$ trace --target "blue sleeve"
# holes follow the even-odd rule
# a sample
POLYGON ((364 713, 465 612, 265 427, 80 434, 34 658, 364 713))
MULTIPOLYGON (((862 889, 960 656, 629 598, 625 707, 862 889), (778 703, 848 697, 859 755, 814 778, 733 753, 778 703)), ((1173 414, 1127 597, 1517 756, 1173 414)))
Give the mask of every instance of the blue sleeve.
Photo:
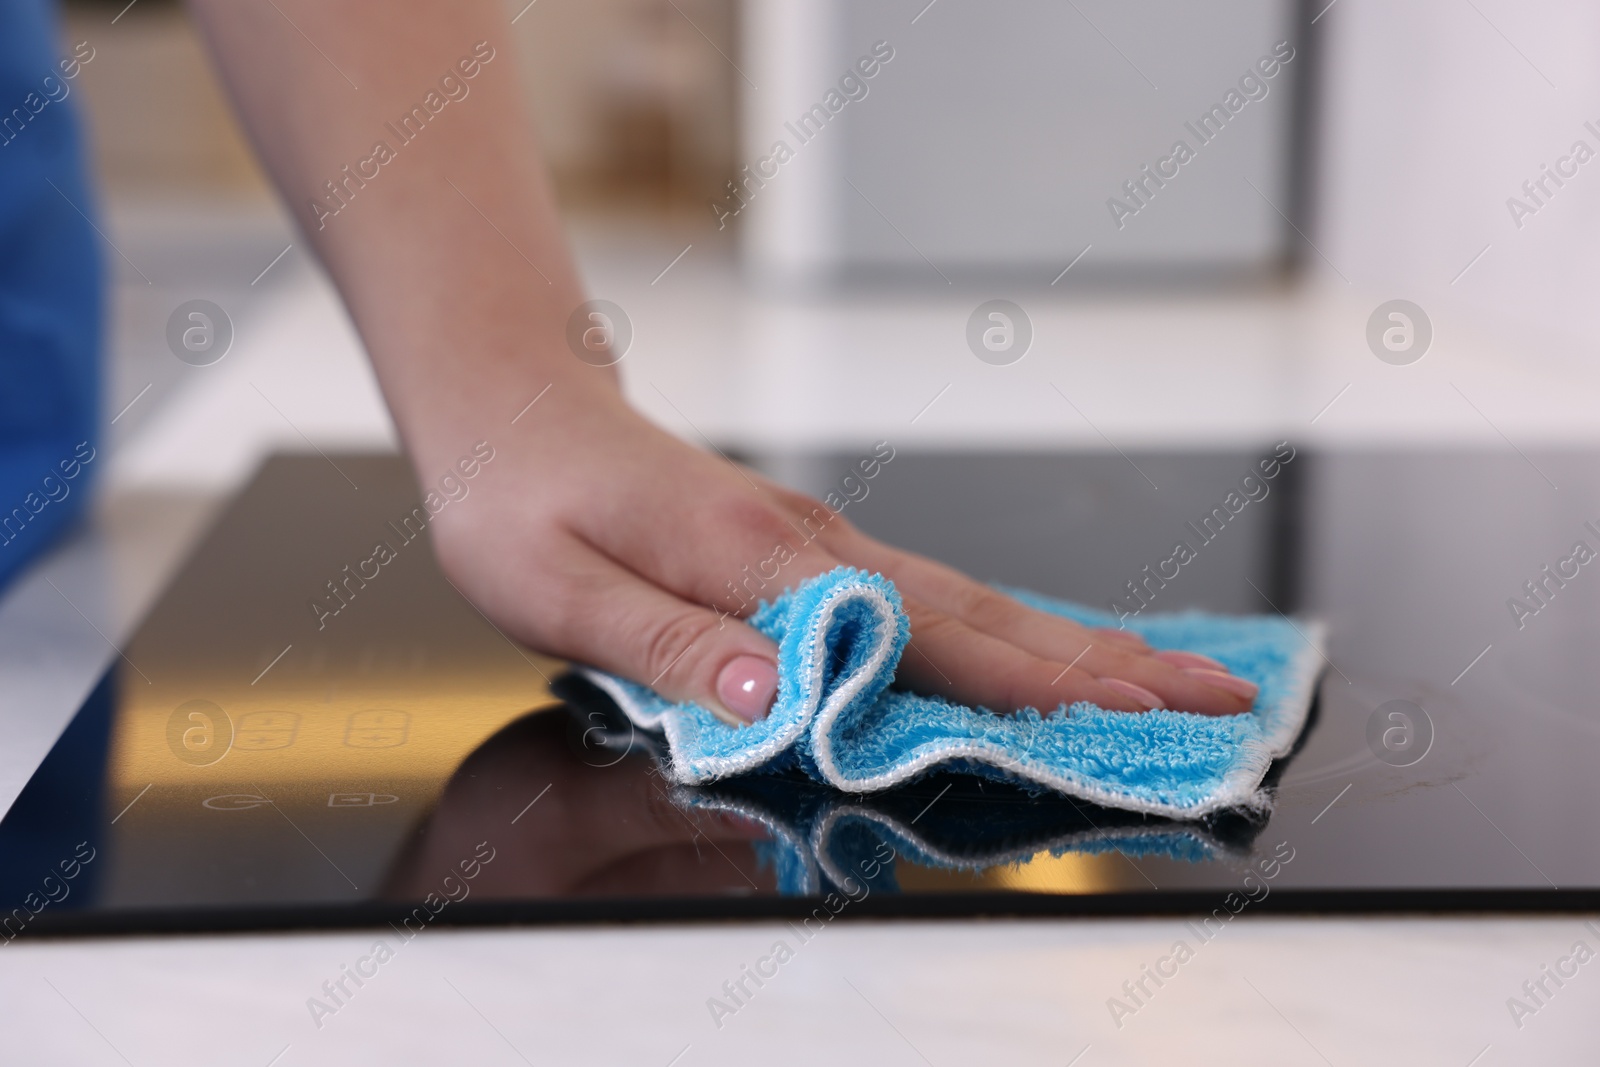
POLYGON ((92 46, 58 46, 53 12, 44 0, 0 0, 0 586, 9 580, 25 562, 47 546, 82 512, 98 460, 103 288, 100 240, 89 220, 94 211, 74 99, 84 57, 92 58, 92 46))

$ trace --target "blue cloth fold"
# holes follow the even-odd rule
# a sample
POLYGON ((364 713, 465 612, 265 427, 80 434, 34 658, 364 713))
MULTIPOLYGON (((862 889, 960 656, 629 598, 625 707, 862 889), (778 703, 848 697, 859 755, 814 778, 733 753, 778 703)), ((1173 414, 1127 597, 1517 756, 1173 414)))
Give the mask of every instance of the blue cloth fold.
MULTIPOLYGON (((779 644, 779 692, 768 718, 747 727, 730 727, 700 705, 672 703, 645 687, 592 669, 584 673, 611 696, 636 725, 665 733, 672 777, 689 786, 747 773, 799 771, 844 792, 867 793, 888 789, 938 769, 975 774, 1078 797, 1109 807, 1190 820, 1227 808, 1265 807, 1261 781, 1273 759, 1287 753, 1304 724, 1321 662, 1321 628, 1313 622, 1299 627, 1283 617, 1228 617, 1198 612, 1141 616, 1127 625, 1156 648, 1177 648, 1209 655, 1261 687, 1251 712, 1219 718, 1165 709, 1138 714, 1108 711, 1085 701, 1043 712, 1029 708, 1007 716, 889 687, 911 630, 898 593, 885 577, 843 567, 814 578, 762 605, 748 622, 779 644)), ((1094 626, 1117 625, 1110 614, 1025 591, 1008 591, 1036 608, 1094 626)))

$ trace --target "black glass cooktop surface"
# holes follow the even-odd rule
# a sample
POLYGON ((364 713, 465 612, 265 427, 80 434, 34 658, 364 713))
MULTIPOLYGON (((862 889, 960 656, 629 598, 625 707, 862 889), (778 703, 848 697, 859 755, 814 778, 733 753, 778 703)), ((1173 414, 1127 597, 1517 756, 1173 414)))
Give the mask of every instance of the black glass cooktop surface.
MULTIPOLYGON (((1273 809, 1187 823, 1153 819, 948 775, 875 796, 846 796, 791 777, 755 777, 704 788, 679 788, 661 774, 657 739, 631 728, 605 699, 554 661, 513 645, 453 590, 432 561, 426 502, 396 457, 278 457, 267 463, 200 545, 0 824, 0 927, 7 938, 51 932, 438 923, 586 921, 776 916, 818 923, 834 916, 1191 913, 1216 924, 1242 912, 1593 909, 1600 905, 1599 658, 1600 467, 1593 456, 1390 452, 1315 454, 1267 446, 1258 452, 1190 454, 895 454, 864 477, 857 455, 750 458, 802 488, 835 497, 864 529, 1001 583, 1131 609, 1130 585, 1186 539, 1199 549, 1144 610, 1281 611, 1328 624, 1329 660, 1305 736, 1272 771, 1273 809), (1274 478, 1244 480, 1277 452, 1274 478)), ((470 479, 442 506, 472 507, 470 479)))

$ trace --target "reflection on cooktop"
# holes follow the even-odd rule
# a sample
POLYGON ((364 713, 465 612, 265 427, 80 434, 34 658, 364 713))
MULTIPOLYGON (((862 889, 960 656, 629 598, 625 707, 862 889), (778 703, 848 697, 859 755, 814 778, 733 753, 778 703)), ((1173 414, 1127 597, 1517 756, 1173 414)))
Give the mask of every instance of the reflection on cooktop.
MULTIPOLYGON (((1330 661, 1306 735, 1271 774, 1272 808, 1179 824, 947 773, 882 795, 845 796, 796 777, 760 776, 686 789, 662 776, 657 739, 636 729, 562 664, 513 645, 456 594, 434 565, 424 529, 365 581, 347 563, 371 557, 418 495, 395 457, 339 457, 359 493, 318 457, 271 460, 191 558, 0 825, 0 927, 8 938, 52 931, 166 929, 762 916, 1053 914, 1477 908, 1566 909, 1600 905, 1600 852, 1591 841, 1600 727, 1588 697, 1600 680, 1588 655, 1600 594, 1579 572, 1530 615, 1506 610, 1541 564, 1570 555, 1574 529, 1600 512, 1600 467, 1583 456, 1538 458, 1566 490, 1557 496, 1514 455, 1304 454, 1164 589, 1162 609, 1307 612, 1330 624, 1330 661), (343 587, 340 612, 317 612, 343 587)), ((998 581, 1101 604, 1113 598, 1258 458, 1240 455, 899 455, 848 512, 866 530, 998 581), (1026 520, 995 526, 997 512, 1026 520)), ((767 464, 805 488, 825 490, 851 458, 807 456, 767 464)))
POLYGON ((796 774, 751 776, 704 787, 679 786, 662 775, 660 740, 633 727, 599 691, 573 675, 556 683, 568 711, 527 716, 498 733, 468 759, 445 788, 428 822, 407 850, 389 883, 395 900, 413 899, 432 873, 472 850, 485 827, 521 825, 515 837, 489 842, 506 858, 476 890, 487 897, 516 899, 531 892, 549 896, 631 896, 642 886, 673 894, 814 896, 826 892, 853 893, 863 879, 881 890, 993 887, 1067 893, 1138 887, 1137 870, 1115 860, 1160 857, 1187 862, 1246 859, 1260 822, 1238 814, 1204 822, 1166 822, 952 774, 866 798, 841 794, 796 774), (540 772, 550 779, 530 801, 523 799, 540 772))

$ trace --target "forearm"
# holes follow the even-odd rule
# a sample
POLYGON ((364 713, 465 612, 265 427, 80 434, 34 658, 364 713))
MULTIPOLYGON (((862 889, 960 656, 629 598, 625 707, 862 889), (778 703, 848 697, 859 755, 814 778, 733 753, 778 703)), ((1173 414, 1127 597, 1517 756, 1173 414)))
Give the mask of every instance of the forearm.
POLYGON ((456 0, 450 3, 312 3, 296 0, 193 0, 192 7, 258 154, 302 229, 333 277, 351 311, 406 443, 418 457, 453 454, 502 407, 508 420, 545 385, 555 382, 569 398, 615 403, 614 375, 576 360, 565 348, 566 318, 583 298, 522 100, 506 16, 496 0, 456 0))

